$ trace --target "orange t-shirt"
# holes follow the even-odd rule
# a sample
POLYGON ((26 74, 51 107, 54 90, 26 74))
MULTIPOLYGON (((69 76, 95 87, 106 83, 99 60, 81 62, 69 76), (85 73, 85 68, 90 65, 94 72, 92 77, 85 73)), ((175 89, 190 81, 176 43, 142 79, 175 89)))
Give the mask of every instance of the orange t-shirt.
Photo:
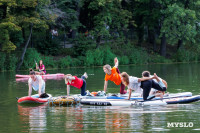
POLYGON ((116 68, 114 66, 111 71, 111 75, 106 74, 105 77, 105 81, 109 81, 107 80, 113 81, 116 85, 120 85, 121 83, 121 77, 117 72, 116 68))

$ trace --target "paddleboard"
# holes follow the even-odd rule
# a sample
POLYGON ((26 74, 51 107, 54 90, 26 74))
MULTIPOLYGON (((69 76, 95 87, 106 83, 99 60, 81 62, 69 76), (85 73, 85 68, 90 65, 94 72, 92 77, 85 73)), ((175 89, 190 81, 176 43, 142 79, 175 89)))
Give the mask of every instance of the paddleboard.
POLYGON ((58 106, 65 105, 75 105, 79 103, 80 103, 80 99, 78 98, 77 98, 70 96, 59 96, 57 97, 53 97, 48 100, 48 104, 52 106, 53 105, 60 105, 58 106))
MULTIPOLYGON (((55 73, 57 74, 52 74, 40 75, 41 77, 42 75, 42 78, 55 77, 64 77, 64 74, 60 73, 55 73)), ((15 77, 18 78, 30 78, 30 75, 24 75, 16 74, 15 77)))
POLYGON ((50 97, 43 98, 39 98, 39 95, 38 94, 34 94, 36 95, 32 95, 31 97, 28 96, 22 97, 18 99, 18 103, 22 104, 23 103, 28 103, 26 104, 33 103, 44 103, 48 102, 48 98, 49 99, 52 97, 51 94, 46 94, 50 97))
POLYGON ((131 101, 133 100, 116 99, 82 99, 80 103, 84 105, 88 105, 101 106, 123 106, 140 105, 158 105, 175 104, 181 104, 190 103, 200 100, 200 95, 195 95, 197 96, 183 97, 175 98, 159 100, 155 100, 145 101, 137 100, 131 101))
MULTIPOLYGON (((109 94, 106 95, 108 96, 98 96, 88 95, 84 96, 78 95, 73 95, 74 97, 78 97, 82 99, 128 99, 128 94, 122 94, 124 95, 118 94, 113 94, 109 93, 109 94)), ((192 93, 190 92, 183 92, 181 93, 173 93, 165 94, 163 98, 164 99, 174 98, 179 97, 183 97, 192 96, 192 93)), ((143 97, 139 96, 141 95, 136 94, 132 94, 131 99, 132 100, 143 100, 143 97)), ((160 97, 156 97, 153 99, 160 99, 160 97)))

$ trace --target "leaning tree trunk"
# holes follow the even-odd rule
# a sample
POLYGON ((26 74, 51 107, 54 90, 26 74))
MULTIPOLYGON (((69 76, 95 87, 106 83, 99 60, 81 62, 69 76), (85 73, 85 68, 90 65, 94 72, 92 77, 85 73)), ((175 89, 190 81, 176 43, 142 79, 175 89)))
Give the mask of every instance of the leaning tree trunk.
POLYGON ((31 27, 29 37, 24 48, 24 50, 21 56, 20 61, 18 64, 16 71, 17 69, 17 72, 20 68, 24 60, 24 56, 26 52, 26 50, 31 39, 32 34, 32 30, 33 24, 31 24, 31 27))
POLYGON ((165 57, 166 55, 166 39, 165 34, 164 34, 161 39, 161 44, 160 51, 160 55, 165 57))

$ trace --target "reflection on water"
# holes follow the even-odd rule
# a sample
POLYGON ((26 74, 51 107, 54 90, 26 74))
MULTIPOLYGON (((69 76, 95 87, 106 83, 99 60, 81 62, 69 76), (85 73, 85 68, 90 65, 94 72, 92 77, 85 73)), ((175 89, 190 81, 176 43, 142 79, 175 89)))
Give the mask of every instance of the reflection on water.
MULTIPOLYGON (((47 105, 43 104, 43 105, 33 107, 29 106, 24 106, 18 105, 18 111, 20 116, 20 120, 24 126, 24 127, 28 127, 30 133, 31 132, 36 132, 34 131, 40 132, 46 130, 47 119, 46 116, 46 111, 47 105)), ((21 132, 27 132, 25 131, 27 130, 23 131, 21 132)))
POLYGON ((199 103, 195 104, 176 105, 154 106, 133 106, 129 107, 107 106, 108 107, 102 106, 71 106, 67 107, 61 106, 55 106, 51 107, 46 105, 42 105, 34 107, 18 105, 18 110, 20 117, 20 122, 23 126, 22 132, 27 132, 28 128, 29 132, 67 132, 71 131, 84 132, 96 131, 100 132, 104 131, 109 132, 134 132, 132 131, 142 132, 151 131, 149 132, 162 131, 175 131, 177 128, 171 128, 167 127, 167 122, 193 122, 194 127, 190 127, 190 130, 199 130, 199 123, 200 111, 199 103), (190 112, 193 110, 195 113, 191 114, 190 112))
MULTIPOLYGON (((10 133, 17 132, 53 132, 57 133, 70 132, 154 132, 158 131, 183 132, 196 131, 197 133, 200 129, 200 102, 189 104, 179 105, 153 106, 142 106, 120 107, 104 107, 88 106, 54 107, 49 107, 48 105, 32 106, 22 106, 17 103, 16 97, 26 96, 28 93, 28 88, 27 81, 23 82, 17 82, 15 78, 15 73, 9 72, 0 73, 1 86, 0 87, 1 92, 0 95, 0 105, 1 109, 0 114, 0 132, 6 132, 10 133), (167 127, 167 122, 193 122, 194 126, 189 128, 177 128, 167 127)), ((119 68, 121 72, 125 71, 129 74, 135 76, 140 77, 143 70, 148 70, 152 72, 155 72, 160 76, 167 81, 169 86, 168 91, 173 93, 182 92, 191 92, 195 95, 200 94, 200 72, 199 70, 200 64, 193 63, 195 64, 174 64, 139 66, 120 66, 119 68)), ((60 70, 55 70, 48 73, 68 73, 80 75, 84 72, 88 72, 89 76, 87 80, 87 89, 91 91, 96 91, 103 90, 104 78, 104 74, 102 67, 98 68, 84 68, 60 70)), ((56 80, 48 79, 46 82, 46 91, 54 96, 66 95, 66 85, 64 84, 64 80, 56 80)), ((119 87, 110 82, 108 84, 108 93, 119 93, 119 87)), ((70 91, 71 94, 75 94, 80 93, 80 90, 72 87, 70 91)))

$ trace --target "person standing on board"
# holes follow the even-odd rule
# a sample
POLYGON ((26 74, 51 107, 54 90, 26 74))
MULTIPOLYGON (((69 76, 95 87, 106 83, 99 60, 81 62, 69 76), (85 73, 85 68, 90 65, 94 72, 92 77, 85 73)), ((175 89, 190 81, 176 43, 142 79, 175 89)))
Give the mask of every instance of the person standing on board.
POLYGON ((46 94, 45 91, 45 83, 41 76, 40 75, 36 75, 34 71, 30 71, 30 77, 28 81, 29 88, 28 95, 29 96, 31 96, 32 91, 32 87, 36 92, 37 90, 40 97, 41 97, 46 94))
POLYGON ((84 75, 81 76, 81 78, 76 77, 78 76, 73 76, 70 74, 65 75, 65 83, 67 86, 67 96, 69 96, 70 90, 70 86, 77 87, 75 88, 81 89, 81 95, 84 96, 88 93, 84 90, 86 90, 86 81, 85 81, 88 77, 87 73, 85 71, 84 75))
POLYGON ((122 82, 120 72, 118 68, 118 61, 117 56, 114 60, 115 65, 112 69, 110 65, 107 65, 109 64, 103 66, 103 69, 106 75, 105 76, 104 89, 105 94, 106 92, 108 83, 108 79, 109 80, 113 82, 117 85, 120 85, 120 94, 125 94, 127 93, 125 89, 125 86, 122 82))
POLYGON ((40 60, 39 65, 39 67, 37 63, 36 64, 36 69, 38 69, 40 73, 40 75, 45 75, 46 73, 45 67, 42 60, 40 60))

